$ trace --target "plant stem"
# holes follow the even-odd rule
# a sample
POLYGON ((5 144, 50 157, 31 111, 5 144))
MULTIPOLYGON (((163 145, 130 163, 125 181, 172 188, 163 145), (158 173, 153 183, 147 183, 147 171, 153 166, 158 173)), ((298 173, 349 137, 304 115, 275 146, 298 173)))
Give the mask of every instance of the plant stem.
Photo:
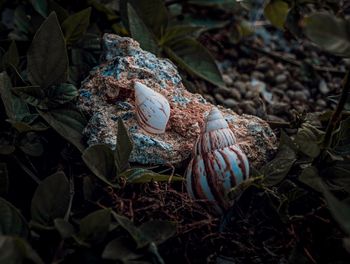
POLYGON ((342 112, 346 103, 348 95, 350 91, 350 71, 349 69, 344 79, 342 92, 335 111, 334 112, 328 124, 324 140, 324 145, 327 149, 330 145, 333 132, 337 127, 340 121, 342 116, 342 112))

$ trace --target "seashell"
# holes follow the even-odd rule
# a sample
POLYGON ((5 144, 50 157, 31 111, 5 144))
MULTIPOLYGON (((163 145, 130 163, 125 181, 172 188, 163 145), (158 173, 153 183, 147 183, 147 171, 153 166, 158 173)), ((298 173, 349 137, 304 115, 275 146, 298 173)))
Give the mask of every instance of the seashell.
POLYGON ((165 132, 165 129, 170 116, 170 106, 166 98, 162 95, 154 91, 145 85, 139 82, 135 82, 135 102, 136 114, 139 125, 145 130, 150 133, 157 134, 161 134, 165 132))
POLYGON ((230 205, 226 195, 233 187, 245 180, 249 177, 249 163, 247 157, 236 143, 236 139, 231 129, 219 110, 215 107, 210 112, 206 119, 206 121, 201 133, 197 139, 193 149, 193 157, 188 166, 185 174, 187 191, 192 198, 197 199, 202 199, 210 201, 218 213, 225 211, 230 205))

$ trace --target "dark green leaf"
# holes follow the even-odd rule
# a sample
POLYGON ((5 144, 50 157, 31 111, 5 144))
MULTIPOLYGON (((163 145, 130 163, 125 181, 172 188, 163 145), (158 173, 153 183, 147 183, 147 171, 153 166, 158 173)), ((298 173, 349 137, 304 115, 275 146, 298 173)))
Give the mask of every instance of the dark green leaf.
MULTIPOLYGON (((0 195, 2 196, 6 194, 7 194, 9 186, 9 182, 8 175, 7 167, 5 163, 0 163, 0 195)), ((2 147, 1 145, 0 148, 2 147)))
POLYGON ((40 138, 37 133, 32 132, 28 132, 21 136, 18 143, 18 147, 26 154, 30 156, 37 157, 41 156, 42 155, 44 151, 42 143, 40 138))
POLYGON ((133 144, 128 134, 128 132, 121 118, 120 119, 119 117, 118 122, 117 143, 115 153, 115 163, 117 170, 118 175, 120 173, 129 167, 129 165, 128 161, 133 148, 133 144))
POLYGON ((328 166, 324 169, 321 172, 321 174, 326 181, 326 182, 331 190, 342 190, 347 192, 350 193, 350 163, 349 159, 343 159, 345 160, 333 162, 332 165, 328 166))
POLYGON ((309 186, 315 190, 320 192, 321 191, 319 185, 320 177, 317 168, 313 166, 309 166, 302 171, 299 177, 299 180, 305 184, 309 186))
POLYGON ((275 26, 281 29, 283 29, 287 16, 289 9, 288 5, 285 1, 279 0, 270 0, 268 4, 265 6, 264 10, 264 14, 267 19, 275 26))
POLYGON ((305 25, 304 32, 309 39, 327 51, 339 56, 350 57, 350 42, 349 21, 342 19, 338 18, 332 14, 324 13, 314 13, 304 20, 305 25))
POLYGON ((188 37, 174 43, 173 42, 171 46, 164 48, 169 57, 174 61, 182 68, 190 73, 198 76, 210 82, 215 85, 220 86, 225 86, 225 85, 222 79, 221 74, 213 58, 207 49, 203 46, 197 41, 193 38, 188 37))
POLYGON ((26 10, 23 5, 19 5, 15 10, 14 19, 15 30, 9 34, 9 38, 17 41, 27 41, 29 40, 28 36, 32 30, 32 27, 30 22, 30 18, 26 15, 26 10))
POLYGON ((133 263, 133 261, 138 259, 142 257, 142 255, 135 253, 132 249, 132 245, 129 244, 127 240, 119 237, 109 242, 106 246, 102 254, 102 258, 107 259, 114 260, 118 260, 125 264, 129 263, 133 263))
POLYGON ((55 129, 60 135, 66 139, 75 146, 82 152, 84 151, 85 147, 82 143, 82 132, 86 124, 86 120, 82 113, 77 110, 73 108, 66 108, 64 109, 56 109, 46 112, 38 110, 39 113, 51 127, 55 129))
POLYGON ((78 92, 75 86, 71 84, 67 83, 64 83, 57 86, 51 86, 48 91, 48 96, 50 100, 50 101, 61 104, 64 104, 71 101, 72 100, 78 95, 78 92))
POLYGON ((129 28, 131 36, 140 43, 140 46, 144 49, 155 54, 159 53, 158 52, 158 47, 155 36, 153 34, 147 27, 130 4, 127 4, 128 17, 129 23, 129 28))
POLYGON ((8 202, 0 197, 0 235, 10 235, 19 236, 25 238, 27 237, 29 232, 26 220, 18 210, 18 209, 8 202))
POLYGON ((85 163, 92 172, 100 179, 113 187, 117 187, 118 186, 114 183, 117 178, 114 156, 113 152, 109 146, 101 144, 97 144, 89 147, 84 151, 82 157, 85 163))
POLYGON ((162 45, 167 45, 168 42, 171 46, 171 43, 180 39, 187 37, 196 33, 201 29, 201 27, 188 25, 177 25, 175 26, 169 27, 162 36, 159 42, 161 46, 162 45))
POLYGON ((339 128, 337 132, 333 137, 335 142, 334 143, 334 151, 336 154, 343 155, 349 155, 350 153, 350 136, 349 138, 350 132, 350 118, 344 119, 346 120, 341 121, 339 128))
POLYGON ((80 232, 78 235, 79 238, 84 241, 84 242, 97 244, 103 241, 107 234, 109 230, 109 228, 111 221, 111 210, 109 209, 102 209, 94 212, 90 214, 81 220, 80 225, 80 232))
POLYGON ((59 218, 63 218, 68 210, 70 197, 70 189, 68 180, 63 172, 58 172, 46 178, 45 178, 37 188, 34 194, 31 205, 31 214, 33 223, 45 226, 52 226, 54 223, 54 219, 59 218))
POLYGON ((48 9, 47 0, 30 0, 31 3, 35 10, 44 17, 46 17, 48 13, 48 9))
POLYGON ((7 144, 3 144, 6 142, 2 142, 0 145, 0 155, 8 155, 12 154, 15 150, 15 146, 10 144, 7 141, 7 144))
MULTIPOLYGON (((165 30, 168 23, 168 18, 167 9, 164 4, 164 1, 160 0, 129 0, 127 1, 121 1, 121 10, 125 12, 127 7, 127 2, 134 9, 137 16, 141 19, 143 23, 149 30, 151 32, 159 39, 161 35, 165 30)), ((131 25, 130 19, 134 19, 129 15, 131 15, 128 10, 128 19, 129 25, 125 25, 130 29, 131 25)))
POLYGON ((145 223, 140 226, 139 229, 147 239, 143 241, 142 240, 138 241, 137 242, 138 246, 141 247, 145 246, 150 243, 152 242, 158 245, 164 242, 168 239, 175 235, 176 231, 176 227, 175 224, 167 221, 154 220, 145 223))
POLYGON ((48 7, 49 13, 54 12, 55 12, 57 16, 60 23, 62 24, 65 19, 68 18, 69 14, 68 11, 58 4, 53 0, 49 0, 48 3, 48 7))
POLYGON ((19 63, 19 56, 17 48, 15 41, 12 41, 12 42, 9 47, 8 51, 4 54, 2 61, 3 66, 6 67, 9 65, 12 65, 16 69, 19 63))
POLYGON ((0 236, 0 263, 13 264, 20 264, 27 263, 30 259, 30 263, 39 264, 44 264, 44 263, 37 254, 26 241, 18 237, 6 236, 0 236))
POLYGON ((47 108, 47 107, 45 99, 45 95, 44 91, 39 87, 41 86, 28 86, 24 87, 17 87, 13 88, 13 92, 19 96, 22 100, 31 105, 37 107, 44 109, 47 108))
POLYGON ((27 105, 19 98, 12 93, 12 86, 11 81, 9 77, 6 72, 2 72, 1 74, 0 72, 0 90, 1 98, 3 102, 8 118, 15 121, 19 121, 23 119, 23 117, 29 114, 29 110, 27 105))
POLYGON ((54 224, 56 229, 60 234, 63 239, 66 239, 72 237, 75 232, 75 230, 72 224, 71 224, 67 221, 63 219, 59 218, 58 218, 54 220, 54 224))
POLYGON ((334 218, 338 223, 343 230, 349 235, 350 235, 350 207, 347 203, 340 201, 321 183, 320 185, 322 189, 324 195, 327 201, 328 205, 328 207, 334 218))
POLYGON ((91 7, 90 7, 81 11, 70 16, 63 22, 62 27, 67 45, 71 45, 73 43, 77 41, 85 34, 90 22, 91 7))
POLYGON ((186 15, 185 14, 184 19, 182 22, 185 26, 188 25, 195 26, 193 27, 201 28, 201 33, 208 30, 220 28, 224 27, 230 23, 230 21, 229 20, 211 19, 207 17, 203 18, 200 18, 194 17, 191 15, 186 15))
POLYGON ((142 248, 152 243, 159 244, 163 242, 174 235, 176 231, 174 223, 166 221, 158 221, 158 220, 146 222, 139 227, 137 227, 128 219, 113 212, 113 215, 118 222, 133 238, 137 244, 137 248, 142 248))
POLYGON ((93 181, 90 176, 85 176, 83 180, 83 191, 85 200, 90 201, 94 200, 93 199, 93 195, 96 187, 93 181))
POLYGON ((299 129, 297 134, 295 137, 294 143, 298 145, 299 151, 312 158, 313 158, 317 157, 320 153, 320 145, 321 145, 324 134, 324 132, 309 124, 305 123, 304 123, 300 129, 299 129))
POLYGON ((43 88, 46 88, 52 85, 56 85, 67 81, 68 75, 68 57, 64 38, 57 17, 55 13, 51 13, 46 20, 45 20, 36 33, 27 54, 28 65, 27 66, 28 78, 33 85, 39 85, 43 88))
POLYGON ((272 186, 277 184, 281 182, 288 174, 294 163, 297 159, 295 151, 291 145, 290 140, 286 134, 282 132, 281 136, 279 149, 277 153, 275 158, 264 166, 261 170, 265 177, 264 181, 268 186, 272 186))
MULTIPOLYGON (((122 177, 126 178, 127 182, 135 184, 136 183, 144 183, 154 181, 161 182, 165 182, 169 181, 170 177, 170 175, 164 175, 153 172, 153 171, 141 168, 132 168, 128 170, 127 170, 120 175, 120 177, 122 177)), ((172 176, 174 177, 171 177, 171 181, 184 181, 183 177, 176 176, 172 176)))

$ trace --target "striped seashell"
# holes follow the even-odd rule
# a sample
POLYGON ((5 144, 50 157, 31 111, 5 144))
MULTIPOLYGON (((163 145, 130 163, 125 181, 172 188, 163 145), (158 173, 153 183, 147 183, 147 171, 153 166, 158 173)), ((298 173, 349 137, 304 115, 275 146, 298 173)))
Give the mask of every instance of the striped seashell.
POLYGON ((193 152, 193 157, 188 166, 186 172, 186 182, 187 190, 190 196, 195 199, 201 199, 210 201, 218 213, 225 211, 230 205, 226 195, 233 187, 247 179, 249 176, 249 165, 247 157, 236 143, 235 136, 220 112, 217 108, 213 108, 207 117, 205 125, 195 144, 193 152))
POLYGON ((166 98, 162 95, 154 91, 145 85, 139 82, 135 82, 135 102, 136 114, 139 125, 145 130, 150 133, 157 134, 161 134, 165 132, 166 126, 170 116, 170 106, 166 98))

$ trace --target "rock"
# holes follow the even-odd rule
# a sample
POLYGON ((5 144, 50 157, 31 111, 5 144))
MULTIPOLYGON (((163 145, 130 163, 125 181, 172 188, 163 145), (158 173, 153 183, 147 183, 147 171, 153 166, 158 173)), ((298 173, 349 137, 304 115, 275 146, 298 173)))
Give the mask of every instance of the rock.
POLYGON ((316 102, 317 105, 321 107, 326 107, 327 105, 326 101, 322 99, 318 99, 316 102))
POLYGON ((266 76, 262 73, 258 71, 253 71, 251 74, 252 79, 263 80, 265 77, 266 76))
POLYGON ((302 90, 306 89, 302 83, 298 81, 291 81, 290 84, 291 89, 296 90, 302 90))
POLYGON ((326 81, 322 79, 319 84, 319 90, 321 93, 325 95, 329 93, 330 91, 330 89, 328 87, 326 82, 324 82, 326 81))
POLYGON ((237 89, 233 88, 231 89, 230 90, 230 96, 234 99, 238 101, 240 101, 242 98, 241 94, 237 89))
POLYGON ((223 103, 225 99, 221 94, 217 93, 215 94, 214 95, 214 96, 216 100, 219 104, 223 104, 223 103))
POLYGON ((225 99, 223 104, 225 104, 223 105, 229 108, 236 108, 237 106, 237 101, 231 98, 227 98, 229 99, 225 99))
POLYGON ((229 85, 233 84, 233 80, 230 75, 226 74, 223 74, 222 77, 225 84, 229 85))
POLYGON ((205 99, 206 100, 211 103, 214 104, 215 104, 215 100, 214 97, 208 94, 204 94, 203 96, 205 99))
POLYGON ((241 105, 242 110, 243 108, 244 113, 249 114, 250 116, 250 114, 254 115, 256 113, 255 104, 253 101, 249 100, 242 102, 241 105))
POLYGON ((298 100, 299 101, 303 101, 301 102, 307 101, 308 98, 307 97, 305 93, 303 92, 305 91, 296 91, 294 94, 294 99, 298 100))
POLYGON ((244 95, 245 94, 247 90, 246 87, 246 83, 245 83, 241 81, 238 81, 234 82, 233 86, 239 90, 242 95, 244 95))
POLYGON ((276 76, 275 80, 277 84, 284 83, 287 81, 287 77, 288 78, 286 74, 280 74, 276 76))
POLYGON ((215 90, 215 92, 220 94, 225 97, 226 97, 230 96, 231 90, 230 88, 222 87, 218 88, 215 90))
MULTIPOLYGON (((188 158, 202 126, 206 115, 213 106, 204 99, 201 95, 188 92, 183 85, 179 74, 175 66, 168 59, 160 59, 148 52, 141 49, 138 43, 132 39, 111 34, 105 34, 103 38, 104 53, 101 64, 93 69, 88 77, 83 81, 81 89, 79 90, 78 105, 90 118, 87 127, 83 130, 88 144, 105 143, 115 148, 116 144, 117 126, 117 119, 121 117, 134 143, 134 147, 129 161, 144 164, 172 164, 176 165, 188 158), (143 130, 139 125, 135 117, 134 86, 135 81, 141 82, 167 98, 171 108, 170 118, 164 134, 151 134, 143 130)), ((252 165, 257 168, 267 161, 276 148, 276 137, 266 122, 257 117, 246 115, 240 116, 231 110, 218 106, 236 136, 237 141, 248 157, 252 165)), ((225 101, 224 97, 218 99, 225 101)))

